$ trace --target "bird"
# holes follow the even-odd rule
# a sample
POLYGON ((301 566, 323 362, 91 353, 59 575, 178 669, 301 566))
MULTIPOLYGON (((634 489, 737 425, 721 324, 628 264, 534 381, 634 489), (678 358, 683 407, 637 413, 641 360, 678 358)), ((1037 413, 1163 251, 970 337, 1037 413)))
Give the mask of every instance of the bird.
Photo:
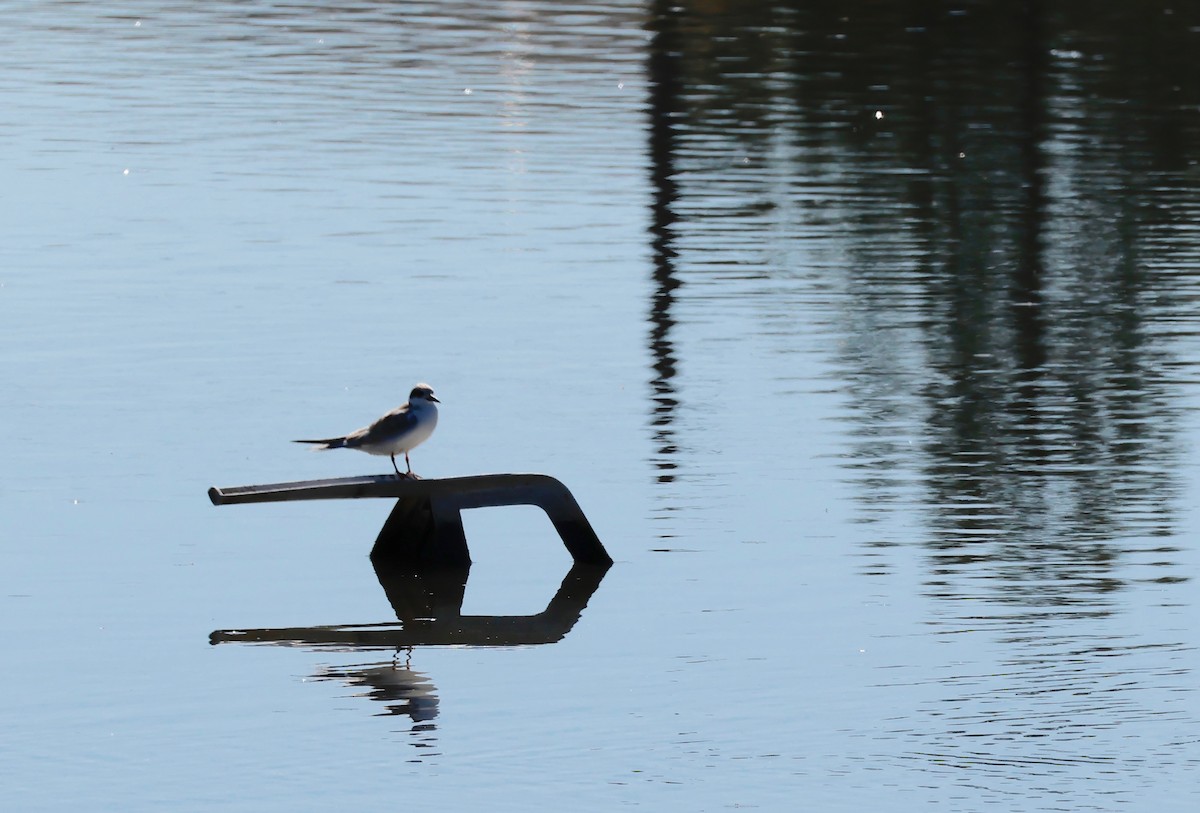
POLYGON ((368 426, 343 436, 323 439, 297 440, 292 442, 317 445, 316 450, 343 448, 356 449, 374 455, 386 455, 390 457, 397 476, 418 479, 412 470, 408 453, 430 437, 438 422, 438 400, 434 395, 433 389, 426 383, 418 383, 411 391, 408 402, 391 411, 368 426), (400 473, 394 456, 404 453, 407 469, 405 474, 400 473))

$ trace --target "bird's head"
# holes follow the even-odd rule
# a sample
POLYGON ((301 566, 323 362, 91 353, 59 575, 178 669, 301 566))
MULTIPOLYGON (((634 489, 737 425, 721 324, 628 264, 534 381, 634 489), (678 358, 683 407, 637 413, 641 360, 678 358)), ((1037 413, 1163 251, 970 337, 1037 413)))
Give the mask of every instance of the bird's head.
POLYGON ((409 403, 418 403, 424 401, 439 403, 441 402, 434 396, 433 390, 428 384, 422 383, 418 383, 413 389, 410 394, 409 403))

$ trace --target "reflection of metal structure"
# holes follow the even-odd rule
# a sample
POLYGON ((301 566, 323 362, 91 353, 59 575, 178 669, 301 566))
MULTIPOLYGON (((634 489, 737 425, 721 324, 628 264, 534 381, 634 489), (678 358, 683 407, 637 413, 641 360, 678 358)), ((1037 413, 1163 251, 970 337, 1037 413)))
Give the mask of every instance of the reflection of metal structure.
POLYGON ((543 612, 527 616, 462 616, 461 611, 468 569, 411 570, 376 563, 376 573, 400 622, 393 622, 289 628, 221 630, 212 633, 209 641, 214 644, 237 642, 308 646, 346 650, 389 649, 436 645, 482 646, 510 646, 554 643, 563 638, 576 623, 609 567, 603 565, 574 564, 543 612))
POLYGON ((607 567, 613 563, 570 491, 557 479, 537 474, 498 474, 427 480, 382 475, 210 489, 209 496, 214 505, 261 502, 374 497, 398 498, 396 505, 378 536, 371 554, 372 559, 413 567, 467 567, 471 563, 461 519, 461 510, 508 505, 534 505, 544 509, 576 562, 607 567))
MULTIPOLYGON (((418 646, 445 645, 493 647, 557 643, 573 628, 610 566, 575 563, 543 612, 527 616, 463 616, 461 612, 469 568, 413 569, 375 561, 376 574, 396 614, 398 622, 264 629, 218 630, 210 633, 210 644, 250 643, 308 647, 338 651, 392 650, 397 653, 418 646)), ((386 715, 407 715, 414 723, 412 733, 425 739, 420 744, 428 748, 440 702, 432 679, 396 658, 390 663, 373 663, 342 667, 322 667, 313 677, 319 680, 340 680, 351 687, 369 687, 365 695, 386 705, 386 715)))

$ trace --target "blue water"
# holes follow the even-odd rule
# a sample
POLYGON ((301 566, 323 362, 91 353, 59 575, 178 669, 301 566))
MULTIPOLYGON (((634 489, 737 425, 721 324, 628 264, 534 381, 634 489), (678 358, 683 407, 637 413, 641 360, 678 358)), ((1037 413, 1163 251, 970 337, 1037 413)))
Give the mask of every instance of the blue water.
MULTIPOLYGON (((974 4, 917 15, 864 2, 836 14, 796 4, 485 3, 13 4, 0 11, 7 37, 0 55, 5 240, 0 248, 0 421, 8 441, 0 470, 0 627, 8 655, 0 690, 0 786, 11 809, 248 810, 398 805, 460 810, 590 809, 1192 810, 1200 795, 1197 605, 1200 187, 1195 89, 1183 82, 1197 29, 1184 10, 1108 7, 1083 21, 1064 3, 1027 16, 974 4), (383 500, 212 507, 207 487, 387 472, 388 460, 338 451, 314 454, 287 441, 354 430, 401 402, 415 381, 430 381, 443 404, 437 433, 411 457, 423 477, 542 471, 568 484, 616 562, 556 644, 394 647, 319 643, 327 628, 397 629, 396 609, 366 555, 390 507, 383 500), (209 642, 211 632, 290 631, 278 643, 209 642)), ((469 617, 545 612, 572 564, 548 521, 534 508, 469 511, 464 519, 474 561, 461 609, 469 617)))

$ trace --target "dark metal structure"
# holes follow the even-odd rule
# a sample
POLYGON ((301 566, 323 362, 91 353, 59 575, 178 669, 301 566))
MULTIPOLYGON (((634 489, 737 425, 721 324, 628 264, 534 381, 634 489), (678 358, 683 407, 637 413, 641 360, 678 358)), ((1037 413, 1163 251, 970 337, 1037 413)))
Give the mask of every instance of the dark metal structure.
POLYGON ((395 498, 397 502, 374 543, 371 555, 373 561, 414 568, 444 567, 459 568, 469 566, 471 562, 461 518, 464 509, 514 505, 535 505, 545 511, 577 564, 608 566, 613 562, 571 493, 561 482, 549 476, 537 474, 494 474, 428 480, 379 475, 209 489, 209 496, 214 505, 323 499, 368 498, 395 498))

